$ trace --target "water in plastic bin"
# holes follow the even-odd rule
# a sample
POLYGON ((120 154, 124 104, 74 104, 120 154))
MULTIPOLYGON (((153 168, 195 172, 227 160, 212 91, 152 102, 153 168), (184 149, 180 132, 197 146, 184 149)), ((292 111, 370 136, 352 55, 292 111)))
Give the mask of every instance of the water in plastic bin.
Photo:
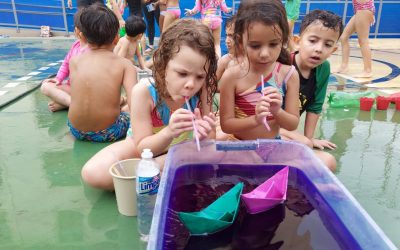
POLYGON ((309 148, 297 143, 278 140, 257 140, 255 141, 227 142, 201 141, 201 153, 197 152, 196 143, 192 141, 176 145, 169 149, 161 180, 153 217, 148 246, 148 250, 181 249, 328 249, 396 249, 393 244, 349 192, 309 148), (223 230, 207 236, 190 236, 189 232, 179 219, 178 212, 195 212, 207 207, 224 193, 240 182, 244 183, 243 193, 249 192, 286 166, 289 166, 289 177, 286 201, 265 212, 252 216, 247 213, 242 202, 234 223, 223 230))
POLYGON ((169 210, 167 214, 164 249, 271 249, 288 249, 296 245, 298 249, 322 249, 328 244, 330 249, 341 249, 335 240, 341 238, 331 233, 305 195, 302 191, 306 185, 307 180, 292 167, 286 201, 265 212, 252 215, 247 213, 243 203, 241 203, 238 217, 232 226, 220 232, 206 236, 190 236, 188 231, 178 218, 176 213, 182 211, 192 212, 200 210, 207 206, 239 182, 244 182, 244 192, 249 192, 285 166, 273 166, 259 165, 251 168, 241 165, 216 165, 199 164, 183 166, 177 170, 168 206, 169 210))

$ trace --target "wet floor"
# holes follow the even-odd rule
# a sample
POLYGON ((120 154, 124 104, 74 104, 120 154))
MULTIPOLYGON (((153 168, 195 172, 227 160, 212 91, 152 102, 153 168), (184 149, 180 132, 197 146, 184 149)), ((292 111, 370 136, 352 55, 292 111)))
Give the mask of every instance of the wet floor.
MULTIPOLYGON (((9 249, 25 248, 42 249, 137 249, 138 237, 136 226, 136 218, 126 217, 118 214, 114 194, 93 189, 83 184, 80 175, 81 167, 92 155, 108 144, 102 144, 76 141, 70 136, 66 123, 66 111, 51 113, 47 110, 47 100, 37 89, 0 110, 0 248, 9 249)), ((337 144, 339 148, 332 152, 338 162, 338 169, 336 175, 393 242, 399 248, 398 226, 400 222, 400 139, 400 111, 395 111, 393 105, 386 111, 361 112, 357 109, 334 109, 326 105, 317 133, 337 144)), ((14 95, 14 89, 4 87, 9 83, 20 82, 16 88, 39 81, 46 73, 35 75, 28 80, 16 80, 52 63, 56 63, 63 58, 72 41, 66 40, 22 40, 0 39, 0 56, 7 52, 10 56, 0 57, 0 101, 14 95), (17 46, 25 46, 23 55, 17 46)), ((340 88, 349 91, 357 91, 361 84, 348 79, 331 77, 330 92, 340 88)), ((374 51, 374 59, 387 61, 396 66, 400 64, 400 54, 393 50, 374 51)), ((380 62, 374 62, 377 73, 376 79, 388 76, 394 69, 380 62)), ((337 66, 339 56, 333 56, 331 62, 333 67, 337 66)), ((398 89, 382 87, 373 91, 394 91, 398 89)), ((357 64, 361 62, 359 58, 351 57, 351 63, 357 64)), ((48 72, 57 70, 59 65, 49 66, 48 72)), ((392 77, 387 83, 397 83, 398 77, 392 77)), ((351 55, 358 56, 358 50, 354 48, 351 55)))

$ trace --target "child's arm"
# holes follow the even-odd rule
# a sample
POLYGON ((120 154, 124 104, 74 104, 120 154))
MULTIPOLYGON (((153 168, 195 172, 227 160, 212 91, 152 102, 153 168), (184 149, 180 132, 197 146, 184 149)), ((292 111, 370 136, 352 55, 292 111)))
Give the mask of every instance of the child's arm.
POLYGON ((217 80, 218 82, 221 78, 224 72, 228 66, 229 63, 231 59, 229 54, 225 54, 227 55, 223 55, 218 61, 217 70, 216 72, 217 80))
POLYGON ((201 9, 201 5, 200 0, 196 0, 194 8, 190 10, 191 9, 185 9, 185 15, 189 16, 197 14, 201 9))
POLYGON ((328 61, 327 61, 318 66, 316 70, 316 86, 314 102, 310 104, 306 111, 306 116, 304 128, 304 135, 308 138, 313 142, 313 146, 317 148, 324 149, 324 147, 331 149, 335 149, 336 145, 330 141, 324 140, 314 139, 315 129, 317 125, 325 98, 330 74, 330 65, 328 61))
POLYGON ((314 136, 315 129, 317 125, 320 115, 311 112, 307 112, 306 115, 304 129, 304 135, 308 138, 310 139, 313 144, 313 147, 316 148, 322 149, 327 148, 332 150, 336 148, 336 144, 333 143, 327 140, 321 139, 315 139, 314 136))
POLYGON ((139 64, 140 68, 143 70, 147 69, 145 65, 145 62, 141 53, 139 46, 136 46, 136 53, 135 51, 139 64))
POLYGON ((137 72, 134 65, 127 60, 123 59, 125 64, 124 67, 125 65, 123 80, 123 87, 127 96, 128 106, 131 111, 132 104, 131 103, 131 96, 133 87, 136 85, 137 81, 137 72))
POLYGON ((151 117, 151 113, 153 110, 152 97, 151 97, 147 86, 145 82, 146 78, 133 88, 132 93, 131 123, 136 147, 139 152, 141 152, 146 148, 150 148, 155 155, 159 155, 165 153, 166 149, 172 142, 173 138, 177 137, 184 132, 193 130, 192 121, 193 114, 189 110, 183 109, 178 109, 171 115, 168 126, 165 127, 157 133, 153 134, 152 128, 153 126, 151 117))
POLYGON ((225 0, 221 0, 220 6, 221 10, 225 13, 228 13, 232 11, 232 8, 227 7, 225 0))
POLYGON ((132 58, 128 58, 127 56, 128 52, 129 43, 123 41, 122 38, 115 47, 113 51, 113 53, 119 56, 127 59, 131 61, 132 61, 132 58))
POLYGON ((57 73, 56 77, 55 77, 57 81, 61 84, 63 80, 67 78, 69 75, 69 63, 74 52, 74 50, 79 49, 80 45, 79 47, 80 43, 78 39, 77 41, 74 42, 69 51, 65 57, 57 73))
POLYGON ((291 76, 286 83, 287 88, 286 92, 285 101, 285 107, 284 111, 279 105, 275 104, 276 100, 273 99, 273 96, 266 95, 267 99, 270 97, 270 111, 274 116, 277 123, 281 127, 288 130, 294 130, 297 128, 299 121, 299 77, 297 71, 294 71, 291 76))
POLYGON ((116 0, 110 0, 111 6, 112 6, 112 10, 117 17, 119 21, 120 25, 120 27, 124 27, 125 26, 125 22, 119 10, 119 8, 116 2, 116 0))
POLYGON ((197 128, 203 130, 203 133, 200 139, 205 138, 211 139, 215 139, 216 135, 216 118, 212 111, 212 103, 208 103, 207 97, 208 93, 207 89, 204 85, 202 89, 201 100, 201 113, 200 110, 197 113, 195 109, 196 119, 196 120, 198 124, 197 128))
POLYGON ((236 84, 235 80, 238 79, 238 75, 234 75, 234 71, 237 71, 237 67, 231 67, 226 70, 221 79, 219 83, 220 85, 220 120, 222 129, 224 133, 232 134, 244 132, 254 128, 262 124, 262 121, 258 120, 256 115, 243 118, 236 118, 234 109, 235 105, 235 92, 236 84))

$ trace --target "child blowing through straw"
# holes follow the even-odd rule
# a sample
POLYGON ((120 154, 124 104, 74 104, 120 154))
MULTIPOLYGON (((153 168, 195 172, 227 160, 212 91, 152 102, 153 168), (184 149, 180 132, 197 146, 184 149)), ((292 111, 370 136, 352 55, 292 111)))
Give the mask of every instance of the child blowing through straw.
POLYGON ((215 137, 215 117, 211 111, 213 97, 217 90, 216 77, 217 61, 212 36, 208 28, 197 21, 186 19, 175 22, 163 33, 158 48, 154 54, 154 79, 144 79, 132 89, 131 120, 133 136, 128 136, 124 141, 115 143, 103 149, 88 161, 82 169, 82 178, 90 186, 103 189, 113 189, 112 179, 108 171, 109 167, 118 160, 139 157, 141 151, 149 147, 162 167, 169 147, 182 141, 192 139, 192 133, 197 133, 199 140, 215 137), (190 108, 186 105, 186 98, 189 102, 190 108), (194 131, 193 118, 195 123, 196 131, 194 131))
POLYGON ((221 125, 223 132, 233 135, 234 139, 245 140, 251 140, 261 138, 279 138, 279 128, 283 127, 291 131, 297 127, 299 120, 298 101, 299 79, 294 67, 288 65, 290 61, 289 55, 284 46, 288 41, 288 25, 284 8, 280 1, 270 0, 248 0, 242 2, 237 13, 235 25, 235 32, 238 38, 234 45, 244 49, 244 55, 247 59, 248 63, 247 67, 235 66, 227 69, 220 80, 220 96, 221 102, 220 107, 221 125))
POLYGON ((110 141, 114 141, 125 136, 129 125, 129 113, 121 112, 120 107, 121 86, 124 88, 128 98, 128 104, 130 107, 130 98, 131 90, 136 81, 136 71, 131 63, 126 59, 115 55, 112 51, 119 38, 118 31, 119 27, 118 20, 111 10, 104 6, 96 5, 93 5, 83 10, 80 19, 82 27, 81 33, 88 44, 90 50, 83 54, 72 58, 70 62, 71 98, 71 103, 68 114, 68 125, 73 136, 80 140, 96 141, 101 142, 110 141))

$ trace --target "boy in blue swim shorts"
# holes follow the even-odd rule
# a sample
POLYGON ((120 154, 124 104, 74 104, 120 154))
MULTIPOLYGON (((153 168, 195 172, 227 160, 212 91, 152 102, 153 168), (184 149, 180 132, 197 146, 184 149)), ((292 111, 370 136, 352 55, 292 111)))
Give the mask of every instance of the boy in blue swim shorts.
POLYGON ((126 136, 130 121, 128 113, 122 112, 120 108, 121 88, 124 88, 130 108, 131 90, 137 81, 135 68, 129 60, 115 55, 112 50, 117 43, 119 38, 119 23, 117 18, 114 13, 105 6, 95 5, 91 5, 83 10, 80 19, 82 27, 81 34, 87 42, 90 49, 86 53, 73 57, 70 61, 71 101, 70 107, 68 113, 68 125, 72 134, 76 139, 89 141, 102 142, 114 141, 126 136))

